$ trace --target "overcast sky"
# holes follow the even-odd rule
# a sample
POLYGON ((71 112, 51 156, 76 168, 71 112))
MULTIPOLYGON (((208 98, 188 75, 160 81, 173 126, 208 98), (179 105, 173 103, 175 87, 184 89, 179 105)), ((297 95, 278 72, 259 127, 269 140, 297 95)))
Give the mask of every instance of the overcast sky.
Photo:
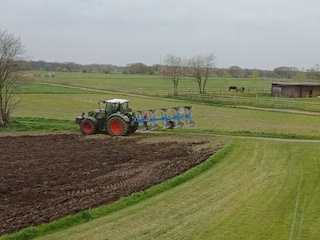
POLYGON ((224 67, 237 66, 244 68, 272 69, 282 66, 288 66, 306 70, 320 63, 320 0, 314 0, 0 0, 0 29, 5 30, 14 35, 20 37, 28 55, 33 60, 64 62, 111 64, 123 66, 127 64, 140 62, 150 65, 161 63, 167 54, 171 54, 185 58, 201 55, 212 54, 216 56, 216 67, 224 67))

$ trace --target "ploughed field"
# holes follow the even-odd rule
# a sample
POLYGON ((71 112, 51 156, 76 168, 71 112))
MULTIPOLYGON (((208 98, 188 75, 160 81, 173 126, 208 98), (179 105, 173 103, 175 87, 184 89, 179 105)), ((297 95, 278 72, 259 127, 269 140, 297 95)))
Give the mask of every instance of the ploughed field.
POLYGON ((85 136, 73 134, 62 134, 57 135, 17 136, 0 136, 0 235, 14 232, 26 227, 48 222, 77 212, 113 202, 134 192, 141 191, 182 173, 205 160, 217 150, 209 147, 205 140, 190 140, 175 138, 141 135, 135 135, 124 137, 112 137, 103 135, 85 136))

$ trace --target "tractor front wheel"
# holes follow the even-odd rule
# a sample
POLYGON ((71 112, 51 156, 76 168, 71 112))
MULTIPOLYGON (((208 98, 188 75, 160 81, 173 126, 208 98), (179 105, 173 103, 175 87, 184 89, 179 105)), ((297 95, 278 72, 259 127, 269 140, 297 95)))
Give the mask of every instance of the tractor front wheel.
POLYGON ((94 122, 90 119, 84 119, 80 124, 80 128, 83 134, 88 135, 94 134, 96 131, 96 126, 94 122))
POLYGON ((128 134, 129 132, 129 124, 124 121, 121 117, 115 116, 114 116, 107 121, 106 126, 107 131, 109 135, 114 136, 124 136, 128 134))

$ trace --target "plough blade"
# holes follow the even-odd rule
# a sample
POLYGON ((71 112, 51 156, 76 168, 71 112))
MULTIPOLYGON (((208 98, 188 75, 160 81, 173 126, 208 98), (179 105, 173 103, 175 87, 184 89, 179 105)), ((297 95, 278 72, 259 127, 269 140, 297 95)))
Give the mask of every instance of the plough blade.
POLYGON ((193 107, 191 106, 186 106, 185 108, 188 121, 187 119, 187 124, 190 128, 191 127, 195 125, 195 123, 191 118, 191 113, 193 109, 193 107))
POLYGON ((190 126, 194 126, 195 122, 191 118, 191 113, 194 107, 190 106, 186 106, 184 107, 175 107, 171 109, 169 108, 162 108, 159 110, 155 109, 138 111, 136 113, 138 121, 139 126, 141 130, 154 130, 160 127, 157 122, 161 121, 162 128, 172 129, 173 128, 177 128, 181 127, 185 125, 190 126))

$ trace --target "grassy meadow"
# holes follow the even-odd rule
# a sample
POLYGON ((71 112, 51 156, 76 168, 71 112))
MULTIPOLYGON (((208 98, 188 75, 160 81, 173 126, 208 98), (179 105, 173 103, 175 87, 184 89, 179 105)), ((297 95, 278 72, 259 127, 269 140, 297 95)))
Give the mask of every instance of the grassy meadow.
MULTIPOLYGON (((26 229, 16 234, 0 237, 1 240, 8 239, 142 239, 290 239, 318 239, 320 232, 318 228, 320 222, 319 209, 320 188, 318 183, 320 179, 320 143, 319 116, 315 114, 307 114, 249 109, 237 107, 237 103, 225 105, 185 98, 163 98, 171 93, 171 82, 158 76, 137 76, 117 74, 77 73, 56 73, 56 78, 44 78, 44 72, 33 72, 31 77, 21 88, 15 97, 19 102, 12 115, 12 122, 7 129, 0 129, 0 135, 14 132, 31 133, 71 132, 80 133, 79 127, 74 124, 74 118, 84 111, 97 108, 97 101, 112 98, 124 98, 130 100, 130 106, 134 111, 138 110, 190 105, 194 106, 192 117, 196 124, 193 128, 184 127, 179 129, 157 131, 187 138, 204 138, 209 140, 212 145, 225 144, 224 148, 204 163, 180 176, 112 204, 82 212, 77 215, 37 227, 26 229)), ((271 80, 260 80, 257 84, 248 79, 231 79, 226 83, 221 79, 212 79, 208 84, 208 89, 220 88, 225 89, 230 85, 235 85, 262 89, 271 87, 271 80)), ((197 92, 197 84, 185 78, 181 83, 181 89, 191 92, 197 92)), ((317 110, 317 99, 297 100, 312 105, 317 110)), ((252 102, 256 101, 256 95, 248 96, 252 102)), ((275 101, 271 97, 263 95, 261 97, 275 101)), ((232 93, 226 91, 225 95, 232 97, 232 93)))
MULTIPOLYGON (((184 128, 173 131, 187 131, 203 133, 211 133, 233 135, 259 136, 289 138, 319 138, 318 115, 306 115, 291 113, 235 108, 242 101, 240 97, 233 99, 234 93, 227 92, 224 97, 231 97, 233 104, 222 105, 213 103, 218 97, 208 99, 178 98, 163 98, 171 93, 172 84, 169 80, 158 76, 149 76, 118 74, 76 73, 57 73, 55 78, 44 77, 44 72, 31 73, 32 77, 22 86, 16 98, 19 102, 12 115, 16 123, 25 124, 24 117, 65 120, 69 120, 69 124, 64 129, 69 127, 71 131, 76 131, 78 127, 72 124, 76 116, 89 110, 98 108, 97 101, 113 98, 122 98, 129 99, 131 108, 135 111, 168 107, 191 105, 195 107, 192 115, 196 124, 192 129, 184 128)), ((228 84, 252 87, 256 85, 260 88, 271 88, 271 80, 261 80, 256 83, 249 79, 231 79, 228 84)), ((179 85, 181 89, 192 88, 192 91, 197 91, 197 84, 189 79, 183 79, 179 85)), ((221 79, 212 78, 208 83, 208 88, 223 88, 226 83, 221 79)), ((308 99, 303 101, 320 112, 319 99, 308 99)), ((282 99, 288 103, 283 106, 290 105, 292 101, 298 102, 300 100, 282 99)), ((252 103, 257 101, 256 96, 246 98, 252 103)), ((263 96, 268 101, 275 101, 275 98, 263 96)), ((53 130, 49 126, 48 131, 53 130)), ((56 127, 52 128, 57 131, 56 127)), ((28 128, 32 128, 31 124, 28 128)))
MULTIPOLYGON (((109 90, 119 92, 131 92, 144 93, 144 95, 155 95, 172 94, 172 83, 169 79, 156 75, 142 75, 120 74, 83 73, 79 72, 78 73, 62 72, 56 73, 56 77, 53 78, 43 77, 47 73, 38 71, 36 72, 31 72, 29 78, 37 82, 42 82, 51 83, 88 88, 104 90, 109 90)), ((235 86, 248 88, 252 89, 257 88, 260 93, 261 88, 270 91, 272 79, 262 79, 255 83, 250 79, 230 78, 227 82, 223 78, 211 77, 207 83, 207 92, 211 92, 215 91, 219 92, 228 93, 229 86, 235 86)), ((179 81, 178 92, 185 92, 198 93, 198 87, 195 81, 189 78, 183 78, 179 81)))

